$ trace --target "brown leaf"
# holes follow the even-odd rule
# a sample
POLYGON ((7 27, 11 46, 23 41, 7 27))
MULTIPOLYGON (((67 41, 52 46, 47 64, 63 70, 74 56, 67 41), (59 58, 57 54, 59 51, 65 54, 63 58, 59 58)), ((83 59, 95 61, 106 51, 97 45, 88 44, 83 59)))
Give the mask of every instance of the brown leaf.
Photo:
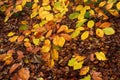
POLYGON ((30 72, 28 68, 21 68, 18 73, 19 77, 23 80, 29 80, 30 74, 30 72))
POLYGON ((6 56, 6 54, 0 54, 0 61, 2 61, 6 56))
POLYGON ((40 49, 40 47, 35 47, 32 51, 33 53, 37 53, 40 49))
POLYGON ((22 59, 24 56, 22 51, 18 50, 17 52, 18 58, 16 59, 22 59))
POLYGON ((101 22, 99 22, 101 21, 97 22, 96 21, 95 26, 97 26, 97 27, 101 25, 101 22))
POLYGON ((100 77, 102 76, 101 73, 102 72, 97 72, 94 70, 92 70, 91 73, 93 80, 104 80, 100 77))
POLYGON ((109 22, 105 22, 103 23, 98 27, 103 28, 110 27, 111 25, 111 23, 109 22))
POLYGON ((50 37, 52 34, 52 30, 49 30, 46 35, 46 38, 50 37))
POLYGON ((95 59, 94 55, 95 56, 92 52, 92 55, 91 53, 89 57, 91 61, 94 61, 95 59))
POLYGON ((10 74, 16 70, 21 64, 22 63, 15 63, 17 64, 13 64, 9 71, 10 74))
POLYGON ((61 33, 63 34, 59 34, 63 37, 64 37, 65 40, 70 41, 72 39, 70 35, 69 34, 61 33))
POLYGON ((25 37, 22 35, 18 37, 17 42, 19 43, 23 41, 25 37))
POLYGON ((50 53, 44 53, 43 55, 42 53, 42 58, 44 61, 48 61, 50 58, 50 53))

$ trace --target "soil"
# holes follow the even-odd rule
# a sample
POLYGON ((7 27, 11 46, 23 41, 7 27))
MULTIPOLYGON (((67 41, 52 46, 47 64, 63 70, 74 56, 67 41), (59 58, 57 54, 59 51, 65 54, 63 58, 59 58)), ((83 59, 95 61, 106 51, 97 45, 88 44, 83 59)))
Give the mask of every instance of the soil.
MULTIPOLYGON (((13 62, 9 65, 4 65, 4 62, 0 61, 0 80, 11 80, 12 78, 18 71, 21 67, 25 67, 29 68, 30 72, 30 79, 28 80, 35 80, 40 77, 42 77, 46 80, 80 80, 78 79, 85 77, 79 75, 79 71, 78 70, 74 70, 70 67, 67 65, 69 60, 71 59, 72 55, 77 54, 86 56, 87 58, 85 61, 84 66, 89 66, 90 68, 90 70, 96 70, 97 72, 101 72, 103 80, 120 80, 120 18, 112 18, 112 17, 108 20, 113 23, 114 23, 115 34, 110 36, 106 36, 103 38, 98 38, 94 35, 92 36, 93 38, 92 40, 86 39, 88 40, 82 41, 81 42, 80 37, 73 39, 70 41, 66 42, 64 46, 59 52, 59 60, 55 62, 55 66, 52 69, 48 67, 47 68, 41 60, 41 62, 36 60, 36 56, 39 59, 41 56, 38 54, 31 54, 27 51, 26 50, 23 44, 19 44, 11 43, 8 41, 8 37, 7 35, 10 31, 14 31, 15 32, 19 35, 21 34, 18 29, 19 27, 19 21, 26 20, 28 15, 23 14, 18 17, 11 17, 7 23, 4 23, 4 18, 1 14, 0 17, 0 54, 6 53, 7 51, 11 49, 16 50, 14 51, 20 50, 23 52, 25 57, 21 60, 19 60, 18 61, 16 51, 13 55, 13 62), (90 57, 91 54, 97 51, 102 51, 100 50, 107 52, 106 57, 109 59, 106 61, 99 61, 96 59, 93 61, 91 61, 89 57, 90 57), (22 65, 12 73, 13 74, 8 73, 12 65, 19 62, 23 62, 22 65), (24 63, 25 59, 30 60, 32 61, 28 63, 24 63)), ((59 23, 61 24, 65 24, 69 26, 70 28, 74 28, 75 22, 76 21, 70 20, 68 18, 68 16, 59 23)), ((28 21, 30 24, 31 25, 34 20, 32 21, 28 20, 28 21)), ((68 15, 70 12, 67 13, 67 14, 68 15)))

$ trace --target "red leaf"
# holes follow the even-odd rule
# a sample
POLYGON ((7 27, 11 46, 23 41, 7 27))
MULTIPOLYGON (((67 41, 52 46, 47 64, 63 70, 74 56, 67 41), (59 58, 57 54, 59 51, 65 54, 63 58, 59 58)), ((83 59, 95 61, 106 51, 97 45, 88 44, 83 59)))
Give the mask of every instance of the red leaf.
POLYGON ((16 59, 22 59, 24 57, 23 52, 18 50, 17 52, 18 58, 16 59))

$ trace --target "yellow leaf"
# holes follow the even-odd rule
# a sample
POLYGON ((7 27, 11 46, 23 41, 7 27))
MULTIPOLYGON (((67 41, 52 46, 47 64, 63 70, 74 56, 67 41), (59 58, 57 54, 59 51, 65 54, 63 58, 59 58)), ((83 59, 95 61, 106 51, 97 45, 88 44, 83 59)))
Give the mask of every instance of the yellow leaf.
POLYGON ((54 60, 52 58, 50 61, 49 59, 48 65, 50 68, 54 67, 54 60))
POLYGON ((17 5, 16 8, 18 11, 22 11, 22 5, 17 5))
POLYGON ((39 12, 34 12, 36 11, 32 12, 33 13, 29 16, 32 18, 35 17, 38 13, 39 12))
POLYGON ((41 52, 49 52, 51 47, 51 45, 50 40, 46 40, 45 39, 44 44, 41 49, 41 52))
POLYGON ((37 8, 38 4, 36 3, 34 3, 32 7, 32 9, 37 8))
POLYGON ((18 36, 14 36, 10 38, 9 39, 10 42, 15 42, 17 40, 18 36))
POLYGON ((104 31, 101 29, 97 28, 96 31, 96 35, 99 37, 103 37, 104 35, 104 31))
POLYGON ((34 0, 35 3, 38 3, 40 1, 38 0, 34 0))
POLYGON ((33 43, 36 45, 39 45, 40 41, 39 39, 33 39, 33 43))
POLYGON ((97 59, 100 60, 107 60, 107 59, 104 53, 102 52, 96 52, 95 54, 97 59))
POLYGON ((44 5, 44 6, 49 4, 50 2, 50 0, 41 0, 43 1, 42 5, 44 5))
POLYGON ((120 10, 120 3, 119 1, 116 5, 117 9, 120 10))
POLYGON ((78 62, 74 63, 73 69, 75 70, 80 69, 81 69, 84 62, 85 61, 80 61, 82 62, 78 62))
POLYGON ((84 60, 86 57, 84 56, 75 56, 75 60, 79 62, 80 61, 84 60))
POLYGON ((103 1, 99 3, 99 7, 103 7, 106 3, 106 1, 103 1))
POLYGON ((84 40, 89 37, 89 31, 85 31, 81 36, 81 40, 84 40))
POLYGON ((108 10, 112 8, 114 3, 108 3, 106 6, 107 11, 108 10))
POLYGON ((25 0, 23 0, 21 5, 24 6, 25 6, 25 5, 27 1, 25 0))
POLYGON ((63 46, 65 42, 65 39, 63 37, 59 37, 59 41, 58 44, 60 47, 64 47, 63 46))
POLYGON ((57 33, 59 33, 63 31, 67 31, 68 30, 68 26, 64 25, 63 25, 58 29, 57 33))
POLYGON ((89 69, 89 66, 84 66, 86 67, 81 68, 80 73, 80 75, 86 75, 89 71, 90 67, 89 69))
POLYGON ((54 20, 53 19, 54 17, 52 13, 47 15, 46 16, 46 21, 54 20))
POLYGON ((91 28, 94 26, 94 21, 93 20, 89 20, 87 24, 88 27, 91 28))
POLYGON ((116 17, 120 16, 119 15, 118 11, 114 9, 110 9, 112 10, 108 10, 110 14, 111 14, 116 17))
POLYGON ((57 61, 59 56, 58 51, 55 49, 54 49, 51 51, 52 59, 57 61))
POLYGON ((7 36, 9 37, 14 35, 16 33, 14 32, 9 32, 7 36))
POLYGON ((83 5, 79 5, 76 7, 76 11, 79 11, 83 9, 83 5))

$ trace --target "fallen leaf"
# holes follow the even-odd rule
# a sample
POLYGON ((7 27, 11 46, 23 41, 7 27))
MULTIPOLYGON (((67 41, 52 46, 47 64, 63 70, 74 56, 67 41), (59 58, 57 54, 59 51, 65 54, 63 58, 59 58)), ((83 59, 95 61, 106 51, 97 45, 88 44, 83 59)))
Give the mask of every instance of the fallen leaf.
POLYGON ((55 36, 53 39, 53 44, 57 46, 63 47, 64 43, 65 43, 65 39, 63 37, 55 36))
POLYGON ((81 36, 81 40, 84 40, 88 38, 89 36, 89 31, 84 31, 86 32, 83 32, 81 36))
POLYGON ((58 29, 57 33, 64 32, 62 31, 67 31, 68 30, 68 26, 64 25, 63 25, 58 29))
POLYGON ((94 61, 95 60, 94 55, 93 53, 89 55, 91 56, 89 57, 91 61, 94 61))
POLYGON ((97 72, 94 70, 92 70, 90 74, 92 75, 92 79, 95 80, 104 80, 101 78, 102 76, 101 72, 97 72))
POLYGON ((98 27, 103 28, 110 27, 111 25, 111 23, 109 22, 105 22, 103 23, 98 27))
MULTIPOLYGON (((88 75, 83 78, 79 80, 91 80, 91 76, 89 75, 88 75)), ((97 79, 96 78, 96 80, 97 80, 97 79)))
POLYGON ((17 40, 18 36, 14 36, 10 38, 9 39, 10 42, 15 42, 17 40))
POLYGON ((60 36, 62 36, 65 40, 70 41, 72 39, 70 35, 69 34, 61 33, 60 36))
POLYGON ((31 43, 27 41, 24 43, 25 48, 26 47, 31 47, 31 43))
POLYGON ((103 1, 99 3, 99 7, 101 7, 105 6, 106 2, 107 1, 103 1))
POLYGON ((80 69, 80 73, 78 74, 82 75, 86 75, 89 71, 90 68, 88 67, 90 66, 86 66, 80 69))
POLYGON ((41 52, 49 52, 51 48, 51 44, 50 39, 49 41, 48 39, 44 41, 44 44, 41 49, 41 52))
POLYGON ((109 3, 105 6, 106 10, 108 10, 112 8, 114 3, 109 3))
POLYGON ((16 8, 18 11, 22 11, 22 5, 17 5, 16 8))
POLYGON ((112 9, 108 10, 110 14, 116 17, 120 16, 119 15, 119 12, 115 9, 112 9))
POLYGON ((9 32, 7 36, 10 37, 14 35, 16 33, 14 32, 9 32))
POLYGON ((103 30, 106 35, 111 35, 115 34, 115 30, 111 27, 106 27, 108 28, 104 28, 103 30))
POLYGON ((54 50, 51 50, 52 59, 57 61, 59 57, 59 54, 57 50, 56 49, 52 49, 54 50))
POLYGON ((18 72, 19 77, 23 80, 29 80, 30 74, 30 72, 28 68, 21 68, 18 72))
POLYGON ((22 63, 15 63, 17 64, 13 64, 9 71, 10 74, 16 70, 21 64, 22 63))
POLYGON ((96 35, 99 37, 103 37, 104 35, 104 31, 101 29, 97 28, 96 31, 96 35))
POLYGON ((95 52, 96 58, 99 60, 104 60, 102 61, 106 60, 107 60, 107 59, 104 53, 102 52, 95 52))
POLYGON ((92 28, 94 25, 95 24, 93 20, 89 20, 87 24, 88 29, 89 28, 92 28))
POLYGON ((68 66, 74 66, 74 63, 77 62, 75 58, 71 58, 68 62, 68 66))
POLYGON ((84 62, 85 61, 80 61, 82 62, 76 62, 74 63, 73 70, 81 69, 84 62))
POLYGON ((31 34, 31 31, 30 30, 26 30, 22 33, 26 36, 27 36, 31 34))
POLYGON ((18 56, 17 59, 22 59, 24 56, 22 51, 18 50, 17 53, 18 56))
POLYGON ((52 59, 48 61, 48 66, 51 68, 53 68, 55 63, 54 64, 54 60, 52 59))
POLYGON ((19 30, 27 30, 28 29, 28 25, 24 24, 22 24, 19 28, 19 30))
POLYGON ((36 46, 39 45, 40 41, 41 40, 35 38, 34 37, 33 42, 36 46))
POLYGON ((119 1, 116 5, 117 9, 120 10, 120 3, 119 1))
POLYGON ((73 12, 75 13, 71 13, 69 16, 69 19, 73 19, 78 18, 78 17, 80 13, 77 12, 73 12))
POLYGON ((52 55, 48 52, 49 53, 43 53, 41 58, 45 61, 49 61, 51 56, 52 55))
POLYGON ((51 30, 49 30, 46 35, 45 37, 47 38, 51 36, 53 31, 51 30))
POLYGON ((23 41, 25 37, 22 35, 18 37, 17 42, 19 43, 23 41))

